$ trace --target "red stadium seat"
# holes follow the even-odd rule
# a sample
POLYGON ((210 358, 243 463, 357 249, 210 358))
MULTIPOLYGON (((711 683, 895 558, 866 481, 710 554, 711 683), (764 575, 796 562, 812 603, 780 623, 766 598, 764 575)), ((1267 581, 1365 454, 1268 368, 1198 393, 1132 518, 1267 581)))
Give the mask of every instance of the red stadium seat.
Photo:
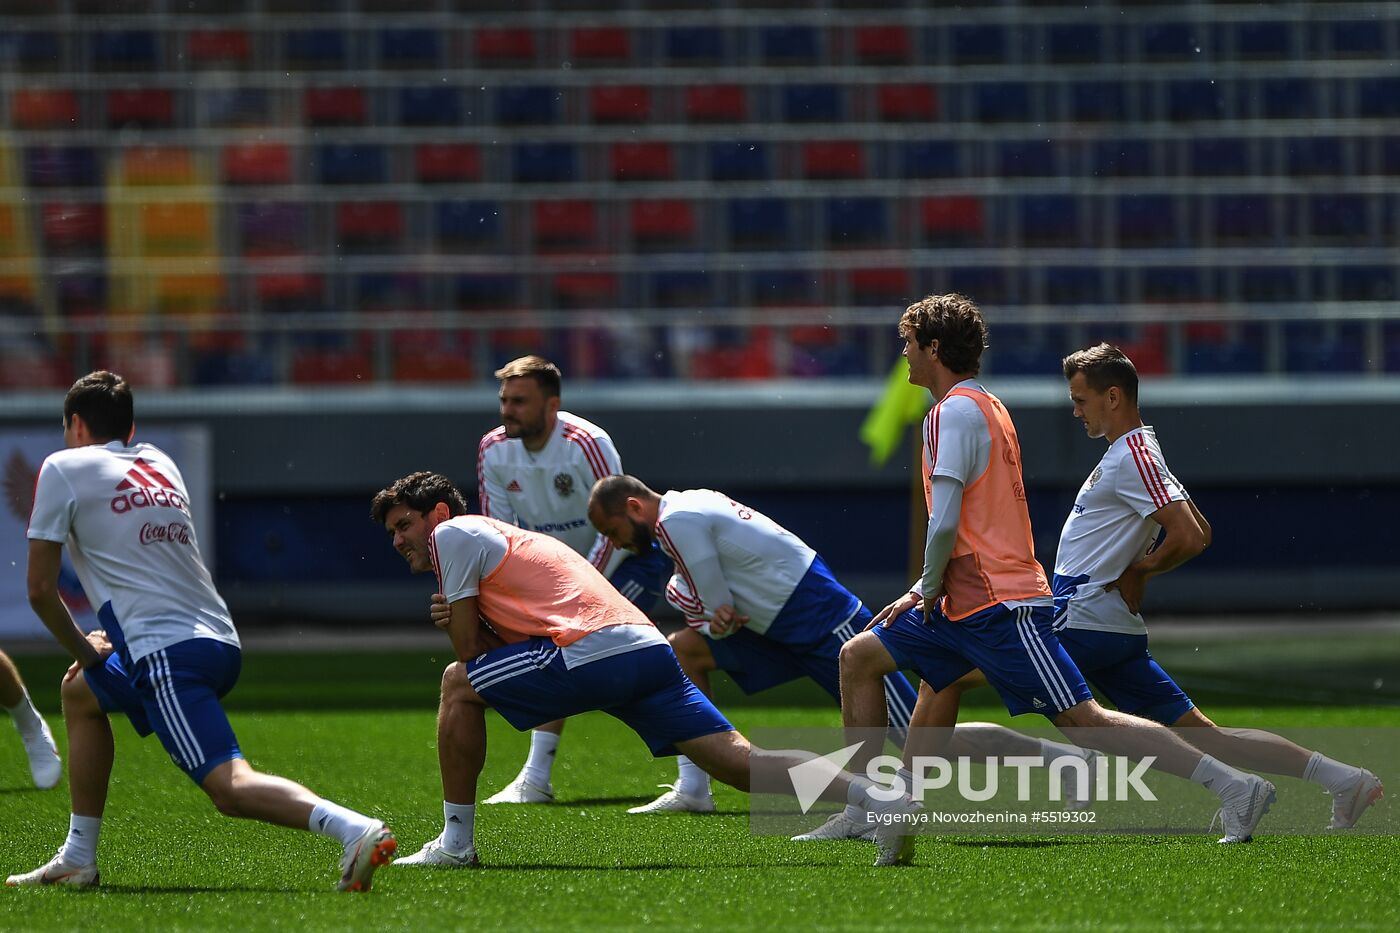
POLYGON ((645 122, 650 119, 651 101, 649 88, 641 85, 624 85, 620 86, 601 86, 592 88, 590 92, 590 112, 594 123, 624 123, 645 122))
POLYGON ((396 346, 393 357, 393 380, 399 383, 465 383, 473 380, 475 375, 470 356, 465 348, 440 348, 432 345, 420 346, 396 346))
POLYGON ((615 143, 611 148, 612 177, 617 181, 646 181, 667 180, 673 177, 674 165, 673 152, 669 143, 655 141, 615 143))
POLYGON ((336 209, 336 236, 342 246, 355 250, 374 249, 395 245, 404 233, 404 222, 401 204, 393 201, 357 201, 339 204, 336 209))
POLYGON ((640 249, 673 247, 692 238, 696 230, 696 219, 693 205, 689 201, 673 199, 633 201, 630 208, 630 225, 635 246, 640 249))
POLYGON ((743 122, 747 116, 747 101, 745 87, 735 84, 697 86, 686 89, 686 117, 693 122, 743 122))
POLYGON ((851 270, 849 274, 850 299, 853 304, 865 306, 879 306, 907 303, 911 296, 912 279, 908 269, 900 268, 865 268, 851 270))
POLYGON ((852 179, 864 177, 865 172, 863 147, 859 141, 818 141, 805 143, 802 150, 803 174, 808 179, 852 179))
POLYGON ((982 200, 975 196, 959 196, 924 197, 920 206, 920 221, 921 231, 925 240, 938 244, 951 244, 964 243, 980 239, 984 233, 985 220, 982 200))
POLYGON ((371 383, 374 378, 372 354, 359 350, 336 351, 302 350, 294 357, 291 375, 293 382, 304 384, 330 384, 371 383))
POLYGON ((771 379, 775 374, 772 359, 771 334, 767 327, 753 329, 742 347, 726 347, 695 351, 690 361, 691 378, 701 380, 771 379))
POLYGON ((479 63, 489 65, 508 65, 528 62, 534 58, 536 50, 534 34, 532 30, 527 28, 488 28, 478 30, 474 37, 475 56, 479 63))
POLYGON ((607 308, 617 305, 619 290, 619 277, 611 273, 589 272, 559 273, 554 277, 553 286, 555 303, 562 308, 607 308))
POLYGON ((912 55, 912 40, 908 27, 897 25, 857 27, 855 31, 855 48, 857 57, 862 64, 898 64, 908 62, 912 55))
POLYGON ((630 57, 630 32, 624 27, 581 27, 573 30, 570 37, 570 52, 574 64, 624 64, 630 57))
POLYGON ((544 252, 575 249, 591 245, 596 235, 596 220, 594 204, 591 200, 547 200, 536 202, 533 206, 534 241, 537 250, 544 252))
POLYGON ((481 159, 478 147, 471 143, 425 143, 418 146, 415 151, 415 165, 417 180, 422 183, 447 183, 479 181, 481 176, 481 159))
POLYGON ((366 122, 368 109, 364 89, 355 87, 314 87, 306 89, 304 97, 304 117, 307 124, 315 126, 348 125, 362 125, 366 122))
POLYGON ((205 29, 189 32, 186 49, 190 61, 197 65, 214 65, 221 66, 246 64, 252 60, 252 42, 248 32, 240 29, 205 29))
POLYGON ((290 147, 280 143, 240 143, 228 146, 223 153, 223 178, 226 183, 238 185, 270 185, 290 183, 292 175, 292 160, 290 147))
POLYGON ((41 210, 41 227, 46 248, 53 255, 66 255, 100 250, 105 239, 105 210, 101 203, 81 203, 45 202, 41 210))
POLYGON ((270 273, 256 276, 254 283, 254 294, 263 304, 292 303, 312 305, 319 305, 324 295, 323 282, 320 276, 307 273, 270 273))
POLYGON ((107 125, 112 128, 134 125, 144 128, 161 128, 173 125, 175 100, 173 91, 168 89, 145 88, 113 90, 107 92, 107 125))
POLYGON ((70 364, 57 357, 26 352, 0 356, 0 387, 29 390, 45 388, 60 389, 72 385, 73 375, 70 364))
POLYGON ((66 89, 21 89, 15 91, 11 98, 10 111, 11 122, 18 129, 57 129, 72 128, 77 125, 79 113, 77 97, 74 91, 66 89))
POLYGON ((934 120, 938 111, 938 99, 934 86, 927 84, 892 84, 880 86, 878 90, 878 111, 880 119, 887 122, 924 122, 934 120))

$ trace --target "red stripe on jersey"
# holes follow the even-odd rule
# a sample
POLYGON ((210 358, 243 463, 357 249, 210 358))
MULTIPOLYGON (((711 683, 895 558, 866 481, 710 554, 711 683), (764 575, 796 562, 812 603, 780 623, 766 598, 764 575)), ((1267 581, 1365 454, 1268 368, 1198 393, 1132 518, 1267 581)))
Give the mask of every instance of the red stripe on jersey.
POLYGON ((1128 443, 1141 478, 1155 506, 1160 509, 1169 503, 1169 495, 1151 453, 1145 447, 1145 443, 1141 435, 1128 438, 1128 443))
POLYGON ((938 451, 938 438, 939 422, 941 414, 941 403, 935 407, 925 422, 928 426, 928 448, 930 455, 930 475, 936 466, 938 451))
POLYGON ((1170 492, 1165 482, 1162 469, 1159 465, 1156 457, 1142 435, 1138 435, 1139 450, 1149 470, 1149 474, 1156 483, 1161 497, 1161 502, 1163 506, 1170 503, 1170 492))
POLYGON ((597 443, 596 439, 584 432, 570 425, 565 425, 562 433, 565 438, 579 446, 583 451, 588 462, 595 476, 595 480, 602 479, 611 474, 607 466, 606 461, 597 443))
POLYGON ((604 545, 595 561, 594 565, 600 572, 604 572, 607 565, 614 551, 613 547, 610 541, 604 539, 604 545))
POLYGON ((483 435, 479 443, 477 475, 478 483, 478 492, 481 513, 490 517, 489 502, 484 475, 484 455, 489 448, 508 439, 503 425, 483 435))
POLYGON ((660 521, 654 526, 658 536, 658 540, 662 547, 672 559, 684 578, 689 589, 696 600, 702 600, 698 590, 684 562, 660 521))
POLYGON ((691 618, 687 617, 685 620, 687 625, 692 628, 698 630, 703 630, 703 627, 707 624, 708 620, 701 618, 691 618))
POLYGON ((667 584, 667 601, 684 612, 703 612, 703 604, 697 599, 683 592, 671 582, 667 584))
POLYGON ((428 545, 430 558, 438 584, 438 592, 445 592, 442 575, 435 542, 435 536, 431 530, 428 536, 428 545))
POLYGON ((141 458, 136 458, 134 462, 135 467, 165 488, 174 490, 174 486, 169 480, 148 462, 141 458))

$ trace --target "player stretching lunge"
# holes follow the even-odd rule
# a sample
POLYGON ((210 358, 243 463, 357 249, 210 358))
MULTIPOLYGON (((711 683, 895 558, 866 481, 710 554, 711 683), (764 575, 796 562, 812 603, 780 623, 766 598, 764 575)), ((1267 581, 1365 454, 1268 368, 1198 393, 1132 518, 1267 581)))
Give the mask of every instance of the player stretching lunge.
MULTIPOLYGON (((479 515, 467 515, 465 498, 444 476, 415 472, 378 493, 372 503, 372 519, 383 525, 413 572, 435 571, 447 609, 433 614, 448 634, 459 660, 444 671, 438 722, 438 750, 444 794, 444 830, 419 852, 394 864, 469 867, 478 864, 473 834, 477 783, 486 755, 485 710, 490 706, 520 731, 549 720, 593 710, 605 711, 629 725, 657 756, 682 753, 708 773, 740 789, 748 789, 751 768, 773 767, 776 776, 811 758, 754 750, 682 672, 672 651, 650 620, 616 591, 589 562, 557 540, 479 515)), ((824 796, 884 814, 913 812, 909 798, 883 803, 871 795, 869 781, 841 774, 824 796)), ((876 845, 898 852, 908 828, 893 819, 877 829, 876 845)))
POLYGON ((67 839, 52 861, 28 873, 9 876, 6 885, 98 885, 96 853, 114 754, 109 712, 122 711, 142 737, 154 731, 173 760, 207 795, 222 813, 311 831, 334 838, 343 845, 339 890, 368 890, 375 869, 395 853, 395 837, 382 822, 320 798, 296 783, 254 770, 245 760, 219 700, 237 681, 241 659, 237 633, 199 553, 183 477, 166 453, 149 444, 133 444, 133 399, 125 379, 101 370, 79 379, 65 397, 63 418, 65 449, 48 457, 41 468, 29 527, 28 588, 32 608, 76 662, 63 679, 62 697, 69 742, 72 812, 67 839), (74 567, 107 632, 84 637, 56 592, 65 540, 74 567))
MULTIPOLYGON (((754 693, 806 676, 818 683, 840 704, 839 653, 843 643, 863 629, 872 616, 860 600, 838 583, 822 558, 811 547, 764 515, 715 491, 703 489, 657 493, 633 476, 603 478, 593 487, 589 501, 589 521, 618 548, 647 553, 658 543, 677 568, 665 593, 669 602, 684 614, 689 626, 673 633, 668 640, 686 674, 708 696, 710 671, 721 670, 730 674, 745 693, 754 693)), ((678 782, 654 802, 631 809, 631 813, 672 811, 713 812, 709 777, 683 755, 678 758, 678 782)), ((894 672, 884 682, 893 737, 901 745, 917 695, 905 676, 894 672)), ((872 836, 874 828, 864 813, 849 808, 799 840, 872 836)))
MULTIPOLYGON (((558 367, 539 356, 527 356, 512 361, 498 371, 501 426, 481 437, 477 466, 481 514, 554 537, 588 559, 630 601, 647 613, 663 592, 671 565, 657 547, 636 555, 617 550, 590 526, 587 515, 588 492, 597 480, 623 472, 619 456, 609 435, 597 426, 560 408, 562 381, 558 367)), ((529 755, 517 777, 484 803, 543 803, 553 800, 551 776, 564 721, 544 723, 532 731, 529 755)))
POLYGON ((19 733, 27 755, 32 779, 39 789, 53 788, 62 777, 62 763, 48 725, 33 704, 16 667, 7 654, 0 650, 0 703, 9 713, 19 733))
MULTIPOLYGON (((1203 755, 1160 726, 1101 708, 1051 630, 1053 609, 1050 590, 1034 552, 1015 428, 1004 406, 975 380, 987 334, 978 307, 962 295, 931 296, 909 307, 899 321, 911 383, 929 388, 937 404, 924 421, 924 478, 929 517, 923 578, 915 589, 877 614, 874 628, 847 643, 841 657, 843 715, 849 727, 881 726, 885 713, 879 686, 883 676, 904 666, 915 669, 935 692, 942 690, 979 667, 1013 714, 1040 712, 1059 726, 1132 727, 1094 730, 1098 749, 1137 758, 1155 756, 1158 768, 1203 784, 1220 796, 1228 841, 1246 841, 1273 799, 1273 785, 1203 755)), ((946 738, 942 730, 930 730, 928 742, 921 737, 916 752, 938 754, 946 738)), ((914 724, 952 727, 957 717, 953 708, 947 721, 927 721, 918 709, 914 724)))

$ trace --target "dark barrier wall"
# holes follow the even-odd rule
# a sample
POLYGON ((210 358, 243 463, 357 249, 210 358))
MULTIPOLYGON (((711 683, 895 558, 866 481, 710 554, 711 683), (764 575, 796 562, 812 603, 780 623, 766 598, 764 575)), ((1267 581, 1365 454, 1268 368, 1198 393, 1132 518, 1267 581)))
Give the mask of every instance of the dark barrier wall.
MULTIPOLYGON (((1400 604, 1396 525, 1400 512, 1400 386, 1374 381, 1148 382, 1142 391, 1145 418, 1155 425, 1170 465, 1214 525, 1215 544, 1192 564, 1149 585, 1149 606, 1172 611, 1383 610, 1400 604)), ((476 442, 497 423, 491 387, 454 391, 360 391, 139 395, 137 424, 205 423, 213 434, 219 584, 245 619, 252 615, 360 620, 418 617, 433 587, 430 578, 412 579, 367 516, 369 496, 382 485, 417 468, 446 472, 474 493, 476 442)), ((770 383, 757 386, 566 386, 565 407, 604 426, 615 440, 626 468, 657 488, 716 487, 772 515, 821 551, 846 582, 869 602, 883 604, 908 584, 913 428, 899 452, 882 469, 872 467, 858 429, 879 387, 867 384, 770 383)), ((1003 381, 989 385, 1010 407, 1021 437, 1028 495, 1041 558, 1049 568, 1061 523, 1080 484, 1105 449, 1072 418, 1061 381, 1003 381)), ((0 399, 0 423, 30 427, 52 424, 60 404, 57 396, 0 399)))

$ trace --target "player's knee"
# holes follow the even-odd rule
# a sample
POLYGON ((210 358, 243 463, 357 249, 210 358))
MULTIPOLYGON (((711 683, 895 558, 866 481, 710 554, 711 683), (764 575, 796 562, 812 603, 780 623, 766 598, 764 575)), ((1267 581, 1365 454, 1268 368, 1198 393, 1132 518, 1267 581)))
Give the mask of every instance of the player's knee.
POLYGON ((1174 727, 1216 728, 1216 724, 1196 708, 1193 707, 1171 724, 1174 727))
POLYGON ((240 797, 236 781, 229 775, 212 774, 200 785, 217 810, 223 815, 236 818, 244 815, 240 802, 240 797))
POLYGON ((1114 725, 1107 711, 1093 700, 1086 700, 1063 711, 1053 719, 1057 727, 1070 727, 1077 728, 1102 727, 1114 725))
POLYGON ((460 662, 452 662, 445 667, 441 683, 441 697, 445 700, 461 699, 470 688, 464 665, 460 662))
POLYGON ((60 692, 62 705, 65 717, 101 715, 100 705, 83 675, 80 675, 63 681, 60 692))
POLYGON ((688 627, 674 632, 668 637, 668 642, 676 655, 683 668, 689 671, 698 669, 707 670, 713 668, 713 657, 702 636, 688 627))
POLYGON ((847 641, 841 648, 839 658, 840 671, 843 676, 868 677, 882 676, 894 668, 883 662, 889 656, 877 637, 866 631, 847 641))

